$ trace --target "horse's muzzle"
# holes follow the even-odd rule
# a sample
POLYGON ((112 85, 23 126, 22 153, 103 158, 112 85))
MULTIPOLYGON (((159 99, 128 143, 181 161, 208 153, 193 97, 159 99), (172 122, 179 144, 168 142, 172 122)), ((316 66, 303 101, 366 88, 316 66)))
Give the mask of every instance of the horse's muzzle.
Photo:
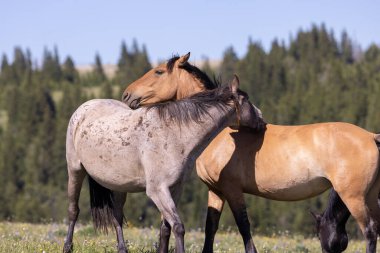
POLYGON ((134 96, 133 93, 126 93, 128 92, 124 93, 122 97, 122 101, 126 104, 132 109, 137 109, 140 105, 142 98, 139 96, 134 96))

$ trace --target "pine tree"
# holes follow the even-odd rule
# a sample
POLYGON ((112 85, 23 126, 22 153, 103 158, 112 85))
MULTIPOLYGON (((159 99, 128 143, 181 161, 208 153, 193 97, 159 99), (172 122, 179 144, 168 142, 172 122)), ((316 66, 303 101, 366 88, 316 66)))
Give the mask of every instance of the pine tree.
POLYGON ((21 48, 20 47, 16 47, 14 50, 14 60, 12 64, 12 67, 15 75, 14 76, 14 81, 19 84, 20 84, 24 76, 24 74, 27 68, 27 62, 24 54, 21 48))
POLYGON ((368 107, 367 109, 368 113, 366 117, 366 128, 371 131, 378 133, 380 133, 380 112, 378 108, 378 106, 380 98, 380 75, 378 74, 374 79, 372 82, 372 86, 369 93, 368 100, 368 107))
POLYGON ((70 83, 74 83, 79 79, 79 75, 75 67, 75 65, 71 57, 69 56, 68 56, 65 61, 63 65, 62 72, 62 76, 63 80, 65 80, 70 83))
POLYGON ((260 43, 256 43, 250 40, 248 46, 248 50, 246 54, 243 58, 239 63, 237 72, 239 76, 241 81, 241 85, 242 89, 246 91, 249 95, 252 100, 259 106, 262 98, 260 96, 262 89, 265 85, 266 81, 266 54, 260 43))
POLYGON ((208 57, 203 57, 203 65, 201 66, 201 70, 207 74, 210 78, 217 78, 215 72, 215 71, 211 66, 210 61, 208 57))
POLYGON ((61 79, 61 68, 58 54, 57 49, 55 46, 54 53, 53 55, 46 47, 44 50, 42 68, 42 73, 45 80, 50 81, 59 82, 61 79))
POLYGON ((121 50, 121 54, 118 63, 118 69, 116 75, 116 81, 123 90, 129 83, 134 81, 151 69, 151 64, 150 64, 146 48, 144 45, 142 50, 140 50, 137 42, 134 38, 132 46, 132 50, 128 53, 127 47, 124 41, 122 43, 121 50))
POLYGON ((121 46, 121 50, 120 57, 117 64, 118 68, 116 74, 116 82, 120 85, 124 85, 127 83, 128 77, 130 70, 130 62, 131 58, 129 53, 128 52, 127 47, 125 41, 123 41, 121 46))
POLYGON ((136 69, 140 72, 138 77, 139 77, 149 71, 152 67, 151 63, 150 63, 148 54, 147 49, 145 45, 146 44, 142 45, 142 49, 138 56, 136 63, 138 69, 136 69))
POLYGON ((341 53, 341 57, 343 61, 349 64, 351 64, 354 62, 353 53, 353 47, 351 39, 348 36, 348 35, 346 31, 345 30, 342 34, 341 41, 340 49, 341 53))
POLYGON ((6 72, 10 66, 9 65, 7 57, 4 53, 2 56, 1 67, 1 75, 5 73, 3 72, 6 72))
POLYGON ((369 63, 373 63, 380 60, 380 49, 377 45, 373 44, 372 44, 365 53, 364 56, 364 60, 369 63))
POLYGON ((95 77, 95 79, 102 83, 103 82, 107 79, 105 74, 104 71, 100 55, 97 53, 95 56, 95 63, 93 71, 93 73, 95 77))
POLYGON ((224 51, 223 58, 219 71, 219 75, 221 76, 222 80, 231 80, 234 74, 237 74, 238 61, 239 61, 238 57, 233 47, 231 46, 224 51))
MULTIPOLYGON (((14 79, 13 70, 9 64, 7 56, 4 54, 3 54, 1 62, 0 77, 0 90, 1 91, 2 91, 7 83, 9 83, 13 81, 14 79)), ((0 91, 0 94, 1 96, 1 92, 0 91)))

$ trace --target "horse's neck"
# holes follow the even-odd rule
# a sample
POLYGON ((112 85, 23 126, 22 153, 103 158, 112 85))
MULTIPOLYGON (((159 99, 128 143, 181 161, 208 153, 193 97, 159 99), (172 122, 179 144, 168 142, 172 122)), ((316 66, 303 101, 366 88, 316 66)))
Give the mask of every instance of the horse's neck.
POLYGON ((197 79, 193 77, 190 78, 190 77, 185 80, 182 80, 180 84, 180 88, 178 89, 177 90, 176 99, 179 100, 190 96, 195 94, 206 90, 206 89, 203 83, 202 83, 197 79))
POLYGON ((203 151, 218 134, 224 129, 228 126, 229 121, 232 116, 234 109, 230 108, 224 111, 217 110, 217 108, 212 107, 208 109, 209 115, 204 115, 200 123, 194 122, 190 123, 186 128, 181 130, 178 134, 179 134, 178 138, 182 139, 182 133, 186 132, 187 137, 186 145, 190 155, 194 154, 197 158, 203 151))

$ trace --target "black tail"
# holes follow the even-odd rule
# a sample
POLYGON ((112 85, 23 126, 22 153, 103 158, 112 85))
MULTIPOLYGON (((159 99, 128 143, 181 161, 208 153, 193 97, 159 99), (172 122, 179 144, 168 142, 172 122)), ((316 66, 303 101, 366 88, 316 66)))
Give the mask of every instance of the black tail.
POLYGON ((90 197, 91 212, 93 219, 95 230, 100 230, 108 234, 108 226, 113 226, 113 221, 114 199, 113 192, 97 183, 94 179, 89 176, 88 179, 89 183, 90 197))

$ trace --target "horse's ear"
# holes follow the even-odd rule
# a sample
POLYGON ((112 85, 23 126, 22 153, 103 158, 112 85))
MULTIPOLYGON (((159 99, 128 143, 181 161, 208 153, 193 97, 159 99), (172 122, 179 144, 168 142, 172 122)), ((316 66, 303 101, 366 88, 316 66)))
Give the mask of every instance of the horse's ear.
POLYGON ((186 64, 187 63, 189 58, 190 58, 190 52, 187 53, 187 54, 180 57, 177 62, 178 64, 178 66, 182 66, 186 64))
POLYGON ((235 74, 233 79, 230 83, 229 86, 230 88, 232 93, 235 94, 236 94, 239 87, 239 79, 237 75, 235 74))

